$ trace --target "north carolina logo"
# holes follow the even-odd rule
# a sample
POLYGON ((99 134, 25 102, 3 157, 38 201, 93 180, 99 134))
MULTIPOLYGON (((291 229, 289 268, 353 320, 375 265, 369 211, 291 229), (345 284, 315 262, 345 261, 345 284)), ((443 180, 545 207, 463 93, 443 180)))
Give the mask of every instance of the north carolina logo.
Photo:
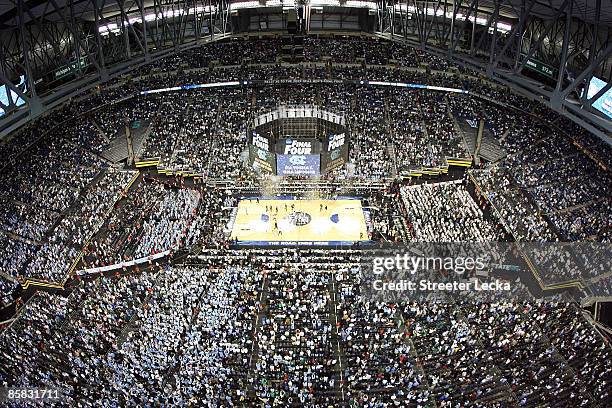
POLYGON ((257 153, 258 157, 262 160, 266 161, 268 157, 268 153, 265 150, 259 149, 258 148, 257 153))
POLYGON ((303 156, 291 156, 289 159, 290 163, 293 165, 302 165, 302 166, 306 164, 306 158, 303 156))

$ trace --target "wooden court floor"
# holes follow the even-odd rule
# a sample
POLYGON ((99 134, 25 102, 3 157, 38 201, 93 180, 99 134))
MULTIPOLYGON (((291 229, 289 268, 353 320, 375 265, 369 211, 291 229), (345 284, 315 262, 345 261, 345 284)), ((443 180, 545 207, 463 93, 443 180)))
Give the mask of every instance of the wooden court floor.
POLYGON ((231 238, 241 241, 368 241, 368 237, 366 223, 360 200, 353 199, 323 200, 292 200, 256 199, 242 199, 238 205, 237 214, 232 230, 231 238))

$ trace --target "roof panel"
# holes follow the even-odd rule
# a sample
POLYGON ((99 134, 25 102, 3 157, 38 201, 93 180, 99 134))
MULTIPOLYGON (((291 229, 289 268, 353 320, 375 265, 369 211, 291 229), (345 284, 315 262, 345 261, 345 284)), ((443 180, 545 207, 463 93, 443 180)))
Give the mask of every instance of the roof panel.
MULTIPOLYGON (((595 22, 597 14, 597 0, 574 0, 573 16, 587 22, 595 22)), ((538 0, 537 4, 532 9, 533 14, 544 18, 553 17, 563 4, 565 0, 538 0)), ((9 0, 0 0, 0 24, 15 24, 17 14, 14 3, 9 0)), ((524 0, 506 0, 500 7, 500 15, 507 17, 514 17, 521 8, 524 0)), ((607 26, 612 25, 612 0, 600 0, 600 22, 607 26)), ((24 5, 31 10, 33 15, 37 17, 45 13, 47 1, 41 0, 25 0, 24 5)), ((85 12, 89 15, 85 19, 93 19, 93 2, 89 0, 74 0, 75 9, 80 13, 85 12)), ((115 15, 119 13, 117 3, 113 1, 106 1, 104 5, 104 14, 115 15)), ((479 0, 479 9, 488 12, 494 10, 495 0, 479 0)), ((135 0, 124 1, 124 7, 127 11, 135 9, 135 0)), ((55 0, 60 7, 64 6, 69 0, 55 0)), ((151 0, 144 1, 145 6, 151 5, 151 0)), ((470 2, 463 1, 461 5, 466 6, 470 2)), ((447 0, 451 3, 457 0, 447 0)), ((29 16, 26 21, 30 20, 29 16)))

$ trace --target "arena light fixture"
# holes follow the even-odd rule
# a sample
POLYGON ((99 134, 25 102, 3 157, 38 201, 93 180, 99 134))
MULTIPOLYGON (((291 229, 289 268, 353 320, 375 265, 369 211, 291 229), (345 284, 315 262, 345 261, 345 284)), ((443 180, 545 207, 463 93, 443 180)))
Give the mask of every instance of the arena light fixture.
MULTIPOLYGON (((187 15, 194 15, 200 13, 207 13, 216 12, 216 7, 208 5, 204 6, 193 7, 186 9, 165 10, 160 13, 149 13, 144 15, 144 22, 151 22, 165 18, 175 18, 187 15)), ((120 32, 120 29, 117 23, 108 23, 108 24, 100 26, 98 30, 103 35, 120 32)), ((142 23, 142 16, 138 14, 134 14, 127 16, 126 25, 131 25, 137 23, 142 23)))
MULTIPOLYGON (((462 13, 457 13, 455 16, 455 20, 460 21, 469 21, 485 27, 488 23, 488 18, 482 17, 467 16, 462 13)), ((429 7, 424 10, 426 16, 430 16, 443 17, 447 19, 452 19, 454 14, 452 10, 445 13, 442 8, 435 8, 429 7)), ((416 13, 416 8, 411 5, 401 4, 399 5, 395 5, 395 10, 404 13, 416 13)), ((504 33, 512 31, 512 25, 504 22, 497 22, 497 31, 504 33)), ((492 32, 495 29, 491 26, 488 31, 492 32)), ((391 8, 394 6, 388 6, 391 8)))
POLYGON ((339 7, 358 8, 377 9, 377 5, 376 2, 371 1, 353 0, 349 0, 342 3, 338 0, 311 0, 311 6, 328 7, 339 7))
POLYGON ((230 10, 248 9, 255 8, 271 8, 275 7, 292 8, 296 7, 296 2, 293 0, 287 0, 283 1, 279 0, 268 0, 263 4, 258 1, 243 1, 231 3, 230 10))
MULTIPOLYGON (((310 5, 312 7, 335 7, 358 8, 377 9, 377 5, 375 1, 349 0, 342 3, 338 0, 311 0, 310 5)), ((296 4, 294 0, 283 1, 277 0, 269 0, 263 5, 257 1, 243 1, 230 4, 232 10, 255 8, 261 8, 282 7, 285 9, 295 8, 296 4)))
POLYGON ((270 6, 266 3, 265 5, 260 4, 260 2, 256 1, 243 1, 241 2, 232 3, 231 5, 231 9, 233 10, 244 9, 253 8, 264 7, 268 7, 270 6))
MULTIPOLYGON (((156 13, 149 13, 144 16, 145 22, 150 22, 164 18, 173 18, 205 12, 205 13, 216 12, 216 7, 208 5, 182 9, 166 10, 162 11, 161 15, 156 13)), ((310 4, 313 8, 320 10, 324 7, 334 7, 363 8, 371 10, 378 10, 377 2, 361 0, 350 0, 346 1, 341 4, 339 0, 312 0, 310 4)), ((295 0, 269 0, 263 5, 258 1, 243 1, 230 4, 232 11, 242 9, 283 7, 283 10, 293 9, 296 5, 295 0)), ((429 7, 425 9, 425 15, 430 16, 444 17, 448 19, 453 19, 453 12, 449 11, 445 13, 442 9, 437 9, 429 7)), ((457 13, 455 19, 461 21, 469 21, 484 26, 488 24, 488 19, 482 17, 476 18, 472 16, 467 17, 461 13, 457 13)), ((120 29, 117 23, 109 23, 99 27, 99 32, 103 35, 120 32, 120 29)), ((406 13, 415 13, 417 9, 413 6, 402 4, 395 6, 396 10, 406 13)), ((511 31, 513 25, 503 22, 496 23, 498 32, 506 33, 511 31)), ((131 17, 129 15, 126 24, 131 25, 137 23, 142 23, 142 18, 139 14, 131 17)), ((490 27, 488 31, 493 32, 494 27, 490 27)))
POLYGON ((208 9, 212 8, 209 6, 203 7, 205 6, 197 6, 196 8, 192 7, 188 9, 188 14, 194 14, 206 11, 210 11, 206 9, 208 9))
POLYGON ((179 17, 185 14, 185 10, 181 9, 176 9, 178 10, 166 10, 162 11, 162 15, 166 18, 172 18, 179 17))
POLYGON ((100 26, 98 30, 101 35, 108 35, 111 33, 116 33, 120 31, 120 30, 117 23, 110 23, 103 26, 100 26))

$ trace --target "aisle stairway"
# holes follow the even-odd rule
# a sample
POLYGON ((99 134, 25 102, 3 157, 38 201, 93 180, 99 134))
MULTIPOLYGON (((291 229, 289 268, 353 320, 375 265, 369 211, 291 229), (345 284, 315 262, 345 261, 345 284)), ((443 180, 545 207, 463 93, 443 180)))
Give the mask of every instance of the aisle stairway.
POLYGON ((479 155, 482 158, 490 162, 496 162, 503 159, 506 155, 505 151, 500 144, 500 142, 496 139, 491 131, 485 128, 480 148, 479 155))
MULTIPOLYGON (((125 127, 121 126, 118 130, 106 149, 101 154, 102 157, 114 163, 117 163, 128 158, 128 151, 125 133, 125 127)), ((146 141, 146 140, 152 129, 151 122, 147 121, 140 123, 140 126, 136 128, 132 127, 131 131, 132 135, 132 141, 135 157, 138 157, 139 154, 146 141)))

